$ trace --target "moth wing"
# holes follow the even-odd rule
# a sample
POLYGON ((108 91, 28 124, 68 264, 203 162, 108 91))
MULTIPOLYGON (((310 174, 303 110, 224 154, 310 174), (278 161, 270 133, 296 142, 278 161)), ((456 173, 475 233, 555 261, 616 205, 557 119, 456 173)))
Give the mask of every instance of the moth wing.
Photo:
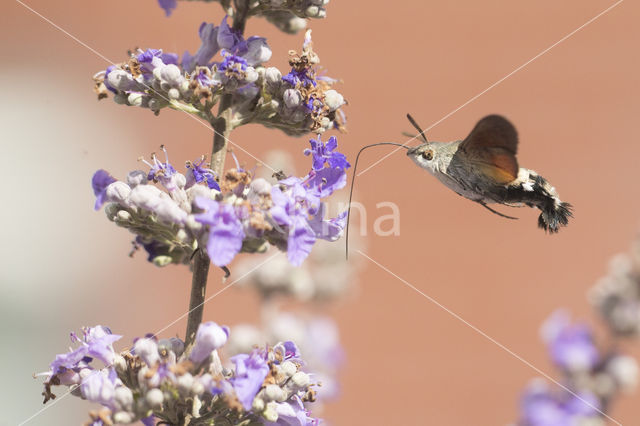
POLYGON ((504 117, 497 115, 490 115, 480 120, 467 137, 460 145, 460 149, 465 155, 468 162, 475 167, 484 175, 498 183, 505 184, 517 178, 519 168, 516 157, 518 140, 517 132, 514 126, 504 117))

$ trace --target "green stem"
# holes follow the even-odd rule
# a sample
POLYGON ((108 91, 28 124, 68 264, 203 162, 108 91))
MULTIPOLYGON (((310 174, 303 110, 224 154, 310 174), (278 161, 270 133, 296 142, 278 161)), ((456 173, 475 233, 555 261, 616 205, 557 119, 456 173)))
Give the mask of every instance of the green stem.
POLYGON ((189 347, 193 343, 198 327, 202 321, 204 306, 207 280, 210 262, 209 258, 204 250, 196 250, 193 261, 193 269, 192 284, 186 333, 185 346, 189 347))
MULTIPOLYGON (((210 260, 204 248, 195 252, 193 263, 193 273, 185 342, 187 349, 193 344, 198 327, 202 321, 203 315, 207 281, 210 264, 210 260)), ((222 179, 229 140, 229 136, 233 128, 232 94, 224 94, 220 102, 217 117, 211 121, 214 132, 211 160, 211 167, 218 179, 222 179)), ((233 28, 243 34, 248 13, 248 0, 235 0, 236 11, 234 15, 233 28)))

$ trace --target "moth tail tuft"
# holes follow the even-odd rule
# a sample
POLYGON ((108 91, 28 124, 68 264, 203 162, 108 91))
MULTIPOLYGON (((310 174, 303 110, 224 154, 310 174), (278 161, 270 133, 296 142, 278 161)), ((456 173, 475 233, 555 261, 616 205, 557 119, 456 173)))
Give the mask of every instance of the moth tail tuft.
POLYGON ((572 205, 566 202, 561 202, 557 202, 549 203, 541 209, 542 211, 538 219, 538 227, 543 229, 551 234, 558 232, 560 228, 568 225, 569 218, 573 216, 573 209, 572 205))

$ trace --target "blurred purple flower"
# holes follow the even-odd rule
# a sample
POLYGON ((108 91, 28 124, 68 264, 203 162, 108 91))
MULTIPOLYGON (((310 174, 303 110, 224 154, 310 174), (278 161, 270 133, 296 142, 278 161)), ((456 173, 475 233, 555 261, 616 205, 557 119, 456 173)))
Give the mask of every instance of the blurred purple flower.
POLYGON ((106 192, 107 187, 112 183, 116 181, 106 170, 100 169, 95 172, 92 178, 92 186, 96 199, 94 207, 95 210, 99 210, 105 202, 106 192))
POLYGON ((255 350, 250 354, 239 354, 230 359, 235 365, 235 374, 230 380, 238 399, 246 410, 251 410, 253 401, 256 395, 260 389, 269 371, 269 366, 259 350, 255 350))
POLYGON ((573 426, 577 424, 580 419, 592 417, 599 417, 600 404, 597 398, 592 393, 582 392, 576 396, 566 392, 552 393, 545 382, 540 381, 536 381, 528 387, 523 396, 521 402, 521 426, 573 426))
POLYGON ((555 364, 563 369, 572 371, 581 370, 590 370, 600 361, 600 355, 595 343, 591 332, 587 325, 583 324, 571 324, 569 315, 566 311, 558 310, 552 314, 550 318, 544 324, 542 330, 543 337, 549 346, 550 355, 555 364))
POLYGON ((161 8, 165 11, 167 17, 169 17, 173 11, 177 6, 177 0, 158 0, 158 3, 161 8))

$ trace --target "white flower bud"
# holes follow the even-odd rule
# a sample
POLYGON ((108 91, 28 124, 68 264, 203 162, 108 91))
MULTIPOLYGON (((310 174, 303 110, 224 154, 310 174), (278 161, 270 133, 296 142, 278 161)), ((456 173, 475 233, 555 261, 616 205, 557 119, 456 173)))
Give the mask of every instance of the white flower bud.
POLYGON ((119 408, 128 411, 132 410, 134 400, 132 391, 128 387, 124 386, 120 386, 115 389, 115 401, 119 408))
POLYGON ((127 184, 132 188, 133 188, 138 185, 146 183, 148 179, 147 178, 147 173, 141 170, 136 170, 129 172, 126 179, 127 184))
POLYGON ((189 215, 185 223, 186 227, 193 233, 197 236, 203 228, 203 224, 199 222, 196 221, 194 216, 193 215, 189 215))
POLYGON ((333 111, 337 109, 345 103, 343 96, 335 90, 331 89, 324 92, 324 104, 328 107, 333 111))
POLYGON ((275 402, 269 402, 266 406, 262 414, 265 419, 270 422, 275 422, 278 420, 277 403, 275 402))
POLYGON ((117 214, 115 220, 115 221, 120 222, 129 222, 131 219, 131 215, 128 211, 124 210, 120 210, 117 214))
POLYGON ((143 101, 143 94, 134 92, 135 93, 130 93, 127 98, 128 104, 132 106, 141 106, 143 101))
POLYGON ((123 356, 116 354, 114 358, 113 366, 115 367, 117 373, 122 373, 126 372, 127 368, 127 363, 123 356))
POLYGON ((116 424, 128 424, 133 422, 134 418, 135 418, 133 414, 128 412, 122 411, 118 411, 120 412, 116 412, 113 416, 113 419, 116 424))
POLYGON ((271 194, 272 185, 266 180, 262 178, 257 178, 251 182, 250 186, 250 190, 256 194, 265 196, 271 194))
POLYGON ((129 200, 136 206, 143 209, 152 211, 161 201, 161 191, 156 187, 152 185, 139 185, 133 188, 129 196, 129 200))
POLYGON ((152 261, 152 262, 155 266, 162 267, 166 266, 172 263, 173 259, 169 256, 161 255, 157 255, 159 256, 154 257, 152 261))
POLYGON ((282 75, 280 71, 276 68, 274 67, 270 67, 265 69, 265 79, 267 83, 272 84, 279 84, 282 80, 282 75))
POLYGON ((171 200, 169 200, 162 198, 153 210, 157 216, 160 221, 171 224, 172 223, 182 224, 187 220, 188 213, 183 210, 171 200))
POLYGON ((619 355, 610 360, 606 368, 608 372, 612 375, 621 388, 626 391, 631 391, 635 389, 638 383, 639 369, 638 365, 635 359, 629 356, 623 355, 619 355))
POLYGON ((209 199, 214 199, 214 192, 216 193, 219 191, 209 189, 206 185, 194 185, 186 190, 187 194, 187 198, 194 208, 193 204, 196 198, 201 197, 209 199))
MULTIPOLYGON (((169 64, 162 67, 156 68, 160 70, 159 72, 161 80, 166 82, 174 87, 178 87, 184 79, 180 69, 177 65, 173 64, 169 64)), ((155 69, 154 73, 155 76, 155 69)))
POLYGON ((121 69, 114 69, 107 75, 107 80, 110 85, 118 90, 122 91, 126 91, 133 90, 137 85, 136 81, 133 79, 132 75, 125 71, 121 69))
POLYGON ((160 358, 158 353, 158 349, 157 345, 155 341, 149 338, 139 338, 134 345, 134 352, 150 367, 154 366, 158 362, 160 358))
POLYGON ((86 368, 84 368, 80 370, 79 374, 82 381, 83 381, 88 377, 94 373, 96 371, 86 368))
POLYGON ((192 375, 189 373, 185 373, 177 378, 177 387, 182 393, 189 394, 194 383, 194 379, 192 375))
POLYGON ((259 76, 255 69, 251 67, 247 67, 246 71, 245 72, 245 82, 250 83, 256 82, 259 76))
POLYGON ((210 357, 211 353, 225 344, 228 338, 229 333, 227 328, 218 326, 216 323, 210 321, 200 324, 196 333, 195 343, 190 355, 191 360, 197 363, 201 362, 210 357))
POLYGON ((146 393, 145 398, 146 402, 153 408, 158 408, 162 406, 163 401, 164 397, 163 392, 159 389, 155 388, 150 390, 146 393))
POLYGON ((298 370, 297 366, 292 362, 290 361, 284 361, 280 366, 280 370, 285 376, 289 377, 293 376, 298 370))
POLYGON ((118 203, 126 206, 128 197, 131 192, 131 188, 125 183, 120 181, 117 181, 110 184, 106 189, 106 195, 108 201, 118 203))
POLYGON ((253 401, 252 404, 252 408, 254 412, 259 413, 263 411, 265 407, 265 401, 261 398, 258 396, 256 396, 253 401))
POLYGON ((172 177, 172 182, 179 188, 184 188, 186 184, 186 178, 183 174, 179 173, 175 173, 172 177))
POLYGON ((316 6, 309 6, 305 11, 305 15, 312 18, 317 17, 319 14, 320 9, 316 6))
POLYGON ((299 16, 294 16, 289 20, 288 25, 288 30, 293 33, 296 33, 306 28, 307 24, 307 23, 306 19, 298 17, 299 16))
POLYGON ((302 96, 300 92, 296 89, 291 88, 284 91, 283 95, 283 99, 285 104, 288 108, 294 108, 300 105, 302 101, 302 96))
POLYGON ((265 387, 264 391, 264 395, 267 400, 272 401, 283 402, 287 396, 283 389, 279 386, 274 384, 270 384, 265 387))
POLYGON ((105 206, 104 210, 107 217, 109 221, 115 221, 116 218, 118 213, 121 209, 122 207, 118 204, 114 203, 110 203, 105 206))
POLYGON ((248 51, 242 57, 247 61, 248 65, 253 66, 267 61, 272 57, 272 52, 264 38, 259 37, 253 39, 249 41, 247 47, 248 51))
POLYGON ((169 99, 173 99, 175 100, 179 99, 181 95, 179 90, 175 88, 172 88, 168 90, 167 95, 169 99))
POLYGON ((192 386, 191 389, 191 393, 195 395, 201 395, 205 392, 205 388, 201 381, 194 381, 192 386))
POLYGON ((291 383, 296 387, 299 389, 303 389, 309 386, 310 380, 309 375, 301 371, 296 372, 291 378, 291 383))

